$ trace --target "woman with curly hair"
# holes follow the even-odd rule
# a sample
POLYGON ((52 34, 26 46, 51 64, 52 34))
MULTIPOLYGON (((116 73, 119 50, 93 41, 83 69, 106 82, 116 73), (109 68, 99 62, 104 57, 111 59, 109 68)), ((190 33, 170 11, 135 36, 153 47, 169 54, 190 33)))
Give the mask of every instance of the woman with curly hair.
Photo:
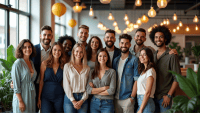
POLYGON ((87 61, 88 66, 92 69, 94 69, 95 65, 96 58, 97 52, 97 51, 103 47, 102 44, 101 39, 99 37, 95 36, 92 36, 94 37, 90 37, 92 38, 90 39, 86 50, 87 54, 87 58, 88 62, 87 61))
POLYGON ((14 87, 13 88, 14 92, 13 97, 13 103, 12 101, 13 108, 13 112, 16 113, 22 113, 20 112, 27 113, 35 113, 36 109, 35 102, 35 92, 36 94, 34 82, 36 78, 37 74, 36 70, 35 70, 33 62, 30 59, 36 55, 36 51, 32 43, 27 39, 23 39, 19 44, 17 47, 16 51, 15 56, 17 59, 14 63, 12 67, 11 74, 14 87))
POLYGON ((64 101, 64 105, 63 105, 65 113, 87 113, 88 105, 88 100, 87 102, 88 95, 86 91, 86 86, 89 74, 90 68, 91 67, 87 66, 87 57, 84 44, 78 43, 73 47, 70 62, 65 64, 64 66, 63 79, 63 87, 65 92, 64 101))
POLYGON ((156 74, 154 61, 154 57, 152 51, 148 48, 142 48, 139 55, 138 67, 138 71, 140 75, 140 76, 137 81, 137 96, 139 109, 138 107, 138 113, 154 113, 155 111, 155 105, 153 100, 156 87, 156 74))
POLYGON ((40 107, 41 111, 42 112, 46 113, 55 112, 63 112, 63 108, 64 92, 62 85, 63 77, 63 68, 66 61, 65 60, 65 56, 63 48, 61 44, 57 42, 55 42, 52 46, 50 51, 49 56, 47 60, 42 62, 40 72, 40 78, 39 91, 38 102, 37 104, 39 109, 40 107))

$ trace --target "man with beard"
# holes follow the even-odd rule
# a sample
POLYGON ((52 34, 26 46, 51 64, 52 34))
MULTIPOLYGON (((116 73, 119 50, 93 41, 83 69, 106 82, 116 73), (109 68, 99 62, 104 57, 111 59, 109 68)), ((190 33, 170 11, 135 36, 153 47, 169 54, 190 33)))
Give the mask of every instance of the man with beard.
POLYGON ((164 112, 171 108, 172 96, 174 92, 178 85, 175 75, 173 75, 169 72, 168 71, 170 70, 175 72, 179 74, 181 74, 179 61, 177 56, 173 54, 169 54, 170 49, 165 46, 170 43, 172 36, 172 35, 168 28, 165 26, 160 26, 153 28, 149 35, 151 40, 158 48, 159 49, 155 52, 154 53, 154 60, 157 66, 157 71, 156 89, 154 99, 155 104, 156 108, 155 112, 164 112))
POLYGON ((78 39, 78 43, 82 43, 87 49, 87 42, 86 42, 89 35, 89 27, 85 25, 80 25, 78 29, 78 34, 77 32, 78 39))
POLYGON ((115 31, 110 29, 108 30, 106 30, 105 34, 104 41, 106 45, 106 50, 108 51, 111 61, 111 65, 113 61, 117 56, 119 56, 121 52, 120 49, 116 48, 114 45, 114 44, 116 40, 115 35, 115 31))
POLYGON ((134 113, 135 96, 136 96, 137 90, 137 80, 139 76, 138 69, 138 58, 130 53, 129 50, 129 49, 131 46, 131 42, 132 38, 130 35, 126 34, 122 34, 119 38, 119 46, 121 51, 121 55, 120 55, 114 59, 113 64, 113 69, 117 70, 116 71, 117 77, 117 87, 115 97, 115 112, 118 113, 134 113))
POLYGON ((152 52, 156 52, 155 51, 152 47, 148 46, 145 46, 144 43, 146 40, 146 30, 142 28, 140 28, 136 30, 134 40, 136 44, 132 47, 134 48, 130 48, 130 52, 134 55, 138 57, 139 57, 139 53, 142 48, 146 48, 146 47, 152 50, 152 52))

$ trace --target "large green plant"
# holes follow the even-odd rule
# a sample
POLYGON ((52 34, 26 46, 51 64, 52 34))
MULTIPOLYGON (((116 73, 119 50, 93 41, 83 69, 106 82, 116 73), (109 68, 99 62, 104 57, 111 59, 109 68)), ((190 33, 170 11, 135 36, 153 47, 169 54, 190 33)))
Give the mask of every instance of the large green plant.
POLYGON ((184 48, 183 50, 185 54, 185 57, 189 57, 191 49, 192 48, 184 48))
POLYGON ((172 109, 169 110, 169 112, 173 113, 177 111, 182 111, 184 113, 195 113, 200 112, 200 67, 199 65, 198 72, 196 73, 190 68, 187 69, 187 74, 186 78, 181 75, 176 73, 172 71, 169 71, 178 78, 177 79, 177 80, 181 89, 192 99, 189 99, 185 96, 175 96, 177 97, 173 98, 173 102, 172 109))
POLYGON ((200 44, 198 47, 197 45, 192 47, 192 51, 194 55, 196 60, 196 64, 200 63, 199 62, 200 52, 200 44))
POLYGON ((10 83, 12 80, 11 81, 11 76, 10 71, 11 73, 12 66, 16 59, 14 56, 15 50, 13 46, 11 44, 7 49, 7 60, 4 59, 0 59, 0 61, 1 65, 5 68, 1 70, 0 69, 1 74, 0 72, 0 101, 2 104, 5 110, 6 109, 11 109, 11 104, 13 96, 13 91, 10 87, 10 83))
POLYGON ((179 60, 181 60, 183 56, 182 53, 184 52, 181 52, 181 46, 177 45, 180 43, 176 42, 172 42, 169 46, 169 48, 173 49, 177 49, 176 50, 178 54, 179 60))

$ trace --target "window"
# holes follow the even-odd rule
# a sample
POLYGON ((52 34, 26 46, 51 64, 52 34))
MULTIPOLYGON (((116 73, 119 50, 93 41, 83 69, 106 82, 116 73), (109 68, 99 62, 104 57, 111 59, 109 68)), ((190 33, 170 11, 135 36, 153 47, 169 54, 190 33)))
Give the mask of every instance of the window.
POLYGON ((60 18, 56 16, 55 17, 55 41, 57 41, 59 37, 65 35, 66 33, 66 21, 65 23, 66 19, 66 14, 60 17, 60 18))

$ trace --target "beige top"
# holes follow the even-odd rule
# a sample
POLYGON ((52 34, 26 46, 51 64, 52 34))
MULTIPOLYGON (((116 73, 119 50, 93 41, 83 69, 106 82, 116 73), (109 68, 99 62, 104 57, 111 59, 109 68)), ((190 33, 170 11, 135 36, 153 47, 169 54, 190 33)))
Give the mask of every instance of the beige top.
POLYGON ((80 75, 71 63, 67 63, 64 65, 63 78, 63 86, 65 93, 70 100, 71 101, 75 100, 73 96, 73 93, 83 93, 82 99, 85 100, 88 98, 88 95, 86 91, 86 87, 89 76, 90 67, 88 66, 87 66, 81 70, 80 75))

